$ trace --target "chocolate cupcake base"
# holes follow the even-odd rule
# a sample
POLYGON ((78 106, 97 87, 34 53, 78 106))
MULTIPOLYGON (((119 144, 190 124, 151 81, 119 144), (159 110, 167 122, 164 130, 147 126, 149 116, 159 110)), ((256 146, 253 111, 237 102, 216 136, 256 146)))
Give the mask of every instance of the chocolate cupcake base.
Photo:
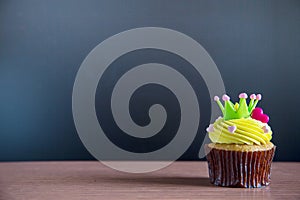
POLYGON ((215 185, 220 186, 234 187, 251 188, 256 188, 264 186, 269 185, 270 181, 271 165, 274 155, 276 147, 271 143, 265 146, 258 146, 251 149, 248 144, 247 150, 233 148, 237 146, 241 148, 241 145, 232 145, 232 147, 229 145, 215 144, 211 143, 211 144, 206 145, 205 149, 207 154, 206 158, 208 162, 209 174, 210 182, 215 185))

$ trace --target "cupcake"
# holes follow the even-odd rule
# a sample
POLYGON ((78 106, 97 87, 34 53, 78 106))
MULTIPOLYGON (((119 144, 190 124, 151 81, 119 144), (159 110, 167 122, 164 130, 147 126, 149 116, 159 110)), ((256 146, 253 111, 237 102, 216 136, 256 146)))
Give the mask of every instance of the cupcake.
POLYGON ((238 187, 247 188, 255 188, 269 185, 270 181, 271 165, 274 155, 275 149, 275 145, 270 142, 272 135, 272 130, 268 124, 269 118, 263 111, 261 108, 256 107, 257 103, 263 97, 259 94, 255 95, 255 94, 250 95, 250 101, 247 105, 247 94, 242 92, 239 96, 239 103, 232 104, 228 95, 223 95, 224 107, 217 96, 214 99, 222 111, 223 117, 219 117, 214 123, 209 125, 207 129, 211 143, 205 146, 206 156, 208 163, 210 182, 218 186, 238 187))

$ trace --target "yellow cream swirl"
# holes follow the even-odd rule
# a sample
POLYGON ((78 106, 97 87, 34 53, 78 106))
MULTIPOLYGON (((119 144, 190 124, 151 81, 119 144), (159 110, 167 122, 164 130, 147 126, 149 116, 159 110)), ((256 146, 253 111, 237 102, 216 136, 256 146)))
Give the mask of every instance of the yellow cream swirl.
POLYGON ((233 144, 250 144, 248 145, 258 144, 256 145, 267 144, 271 140, 272 136, 272 131, 270 127, 265 123, 263 123, 250 117, 246 118, 227 120, 225 121, 223 118, 219 117, 213 125, 213 130, 208 133, 210 138, 212 142, 216 143, 233 144), (234 133, 229 132, 228 127, 236 126, 234 133), (267 134, 264 130, 268 130, 267 134))

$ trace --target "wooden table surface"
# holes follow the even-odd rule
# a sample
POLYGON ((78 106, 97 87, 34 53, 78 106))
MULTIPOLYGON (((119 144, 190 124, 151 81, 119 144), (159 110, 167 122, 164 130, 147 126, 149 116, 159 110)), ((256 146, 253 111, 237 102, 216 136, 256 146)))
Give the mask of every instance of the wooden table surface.
POLYGON ((239 199, 243 198, 250 199, 300 199, 300 163, 286 163, 274 162, 272 169, 272 182, 270 186, 264 188, 248 189, 219 187, 209 184, 207 166, 206 162, 176 162, 169 166, 161 170, 145 174, 131 174, 117 171, 109 168, 96 161, 84 161, 80 162, 29 162, 7 163, 0 163, 0 200, 21 199, 91 199, 197 199, 239 199))

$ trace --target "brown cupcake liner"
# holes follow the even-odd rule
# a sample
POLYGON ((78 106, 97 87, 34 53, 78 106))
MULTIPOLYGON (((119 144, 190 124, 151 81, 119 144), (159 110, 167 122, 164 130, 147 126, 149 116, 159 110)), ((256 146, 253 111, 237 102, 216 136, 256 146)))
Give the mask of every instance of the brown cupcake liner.
POLYGON ((271 149, 263 151, 250 151, 246 152, 240 151, 236 151, 222 150, 214 148, 211 148, 206 145, 205 149, 208 153, 206 157, 208 162, 209 176, 211 183, 218 186, 238 187, 247 188, 256 188, 264 186, 269 185, 270 181, 271 165, 274 155, 275 151, 275 146, 271 149))

